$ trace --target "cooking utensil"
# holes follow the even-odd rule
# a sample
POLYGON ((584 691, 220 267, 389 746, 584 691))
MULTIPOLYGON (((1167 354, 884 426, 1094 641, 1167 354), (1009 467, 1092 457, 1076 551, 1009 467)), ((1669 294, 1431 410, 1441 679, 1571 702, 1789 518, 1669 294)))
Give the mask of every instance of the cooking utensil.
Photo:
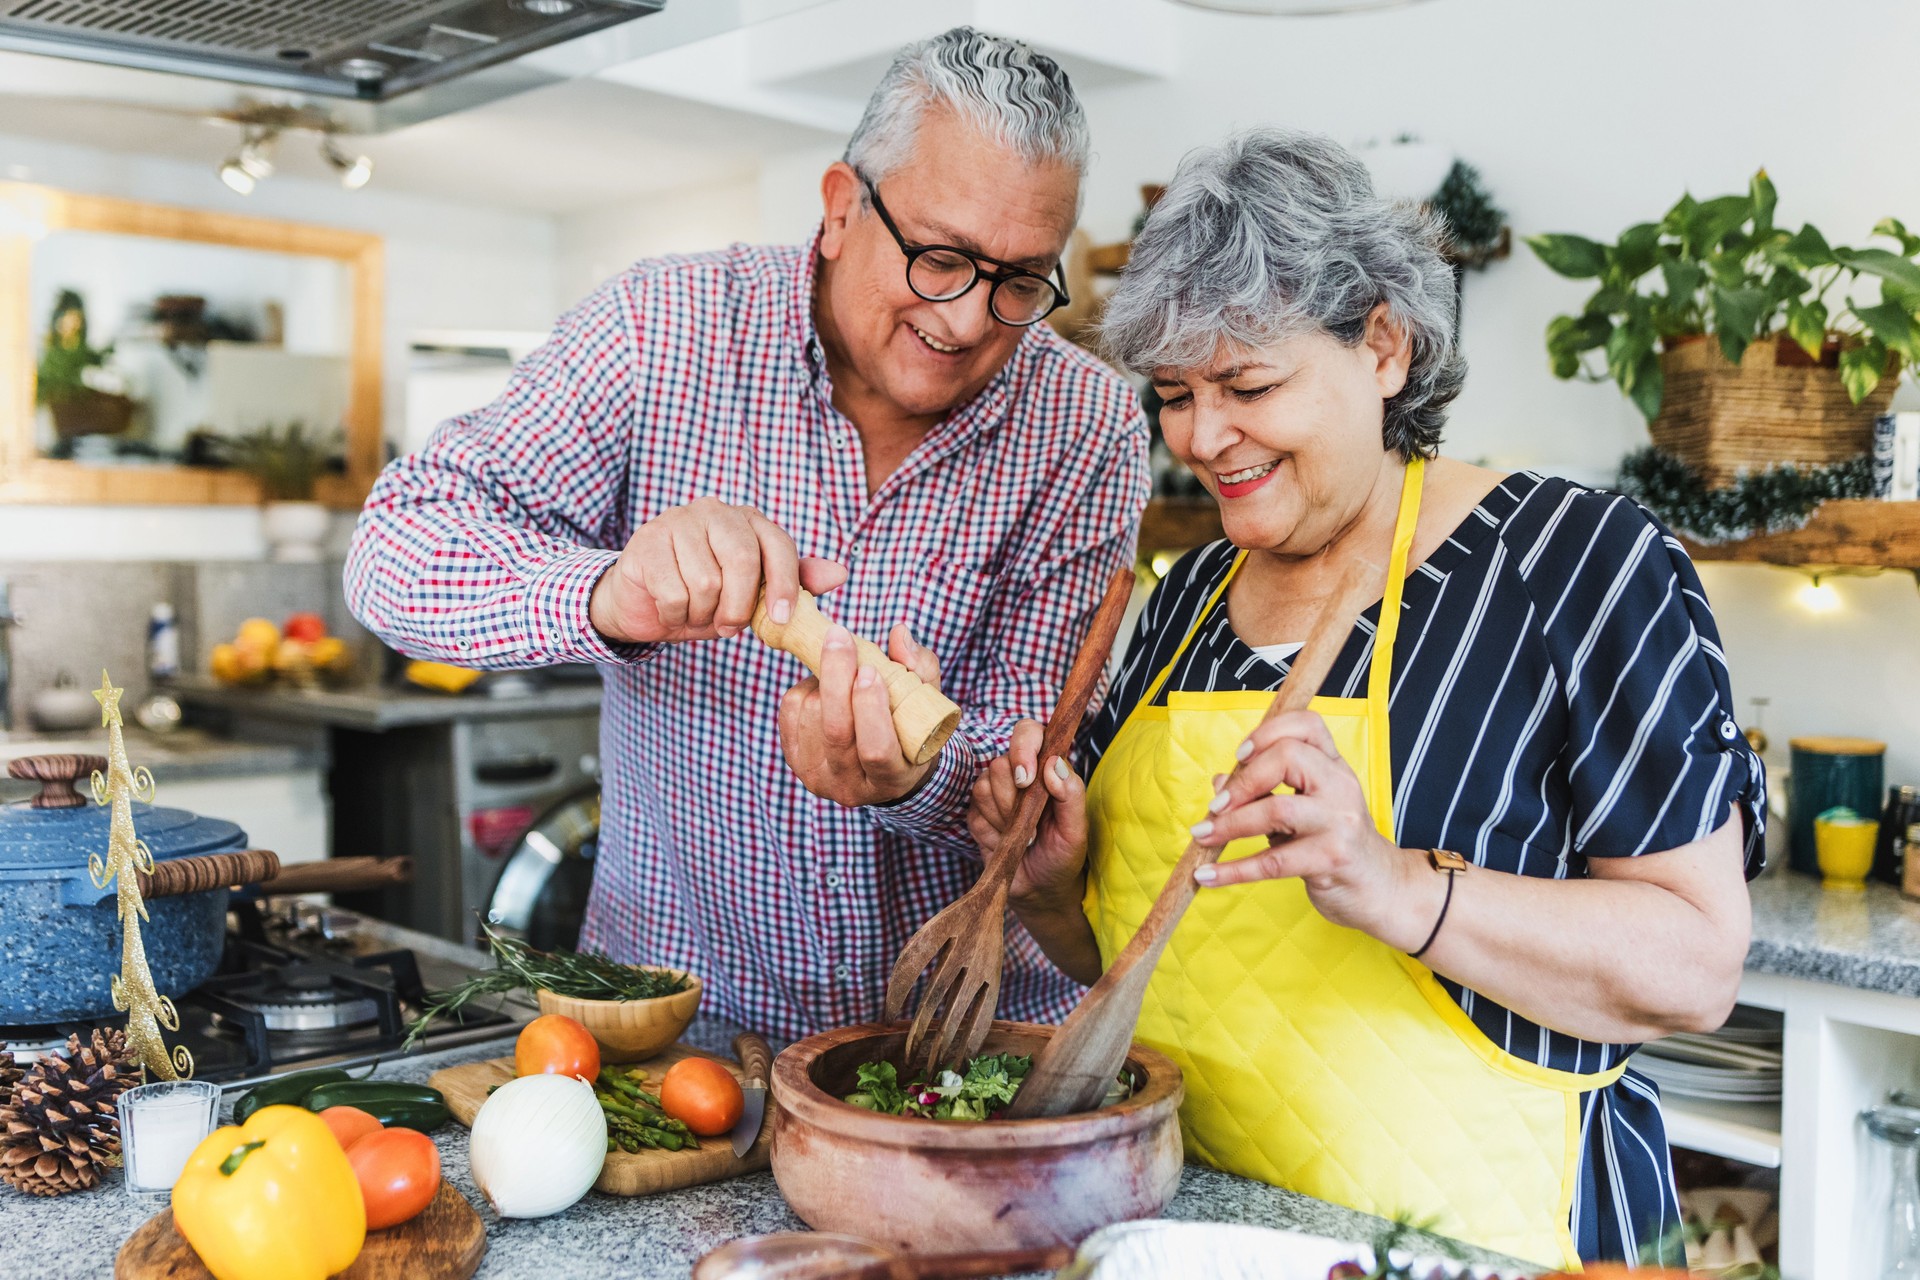
MULTIPOLYGON (((1021 795, 1010 825, 970 891, 929 919, 910 939, 892 970, 883 1014, 889 1022, 902 1018, 916 982, 931 961, 933 967, 905 1042, 905 1067, 930 1077, 940 1067, 965 1061, 977 1053, 997 1008, 1005 946, 1004 923, 1009 887, 1051 796, 1037 776, 1021 795), (928 1035, 943 1008, 937 1032, 928 1035)), ((1131 566, 1116 570, 1055 704, 1036 763, 1042 768, 1051 757, 1066 755, 1112 647, 1136 580, 1131 566)))
MULTIPOLYGON (((913 672, 889 658, 878 646, 856 634, 854 644, 859 665, 873 667, 885 684, 903 755, 917 765, 935 758, 960 721, 962 709, 913 672)), ((776 624, 766 610, 764 597, 757 602, 750 622, 754 631, 765 644, 793 655, 817 676, 826 634, 832 622, 819 610, 811 593, 800 588, 789 622, 776 624)))
MULTIPOLYGON (((609 1151, 594 1189, 613 1196, 641 1196, 717 1181, 767 1168, 772 1138, 765 1128, 745 1157, 736 1157, 725 1137, 700 1139, 699 1147, 677 1151, 646 1149, 633 1153, 620 1150, 609 1151)), ((432 1074, 427 1083, 441 1091, 454 1118, 469 1128, 492 1088, 513 1079, 516 1071, 511 1056, 446 1068, 432 1074)), ((687 1057, 713 1057, 678 1044, 636 1065, 645 1070, 654 1087, 672 1065, 687 1057)), ((744 1085, 745 1068, 727 1059, 717 1059, 744 1085)))
POLYGON ((744 1032, 734 1037, 732 1047, 741 1064, 745 1080, 742 1087, 744 1099, 742 1115, 729 1136, 735 1157, 745 1157, 758 1139, 764 1117, 768 1078, 771 1074, 772 1052, 763 1038, 751 1032, 744 1032))
MULTIPOLYGON (((879 1114, 842 1101, 855 1087, 860 1064, 898 1060, 907 1028, 876 1024, 830 1030, 790 1046, 775 1059, 771 1091, 773 1171, 781 1193, 800 1218, 818 1230, 858 1235, 907 1252, 931 1254, 1072 1244, 1104 1224, 1159 1213, 1178 1188, 1183 1157, 1177 1112, 1185 1090, 1179 1068, 1164 1055, 1136 1046, 1126 1063, 1138 1086, 1130 1098, 1085 1114, 1035 1120, 967 1122, 879 1114)), ((1034 1054, 1058 1031, 1054 1027, 999 1021, 991 1027, 983 1049, 990 1053, 1034 1054)))
MULTIPOLYGON (((368 1232, 360 1256, 335 1280, 466 1280, 475 1273, 486 1251, 485 1226, 471 1204, 444 1179, 436 1196, 418 1216, 389 1228, 368 1232)), ((212 1280, 211 1274, 174 1225, 171 1209, 161 1212, 136 1229, 119 1250, 114 1263, 114 1280, 212 1280)))
MULTIPOLYGON (((0 1025, 102 1020, 114 1014, 109 988, 120 961, 121 933, 112 886, 95 886, 88 865, 108 848, 111 811, 80 796, 74 784, 107 767, 103 756, 30 756, 8 762, 11 777, 41 782, 41 793, 30 802, 0 806, 0 955, 8 959, 0 974, 0 1025)), ((144 928, 146 956, 158 990, 180 995, 206 981, 216 969, 224 942, 228 892, 225 884, 175 896, 156 898, 149 906, 150 923, 144 928)), ((238 825, 137 802, 132 809, 138 834, 160 867, 193 855, 243 851, 248 841, 238 825)))
POLYGON ((735 1239, 707 1253, 695 1265, 691 1280, 966 1280, 1044 1270, 1050 1272, 1072 1260, 1074 1250, 1064 1245, 1035 1249, 913 1256, 852 1236, 818 1232, 785 1232, 735 1239))
MULTIPOLYGON (((1198 890, 1193 871, 1216 860, 1222 847, 1203 845, 1196 840, 1189 844, 1138 930, 1038 1055, 1008 1110, 1012 1117, 1060 1116, 1085 1111, 1100 1104, 1127 1054, 1150 977, 1173 932, 1198 890)), ((1281 687, 1263 715, 1262 723, 1309 705, 1345 644, 1355 617, 1377 594, 1383 570, 1367 561, 1355 561, 1329 595, 1281 687)))

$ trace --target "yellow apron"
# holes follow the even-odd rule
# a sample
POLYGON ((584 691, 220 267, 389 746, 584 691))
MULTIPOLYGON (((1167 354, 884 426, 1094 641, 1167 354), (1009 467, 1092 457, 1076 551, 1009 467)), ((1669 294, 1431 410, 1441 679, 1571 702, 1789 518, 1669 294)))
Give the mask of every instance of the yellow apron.
MULTIPOLYGON (((1467 1242, 1549 1265, 1579 1267, 1568 1221, 1580 1156, 1580 1094, 1615 1082, 1624 1067, 1582 1076, 1515 1058, 1486 1037, 1424 966, 1364 933, 1331 924, 1315 910, 1300 880, 1288 879, 1202 891, 1177 929, 1148 986, 1137 1037, 1178 1061, 1187 1079, 1182 1125, 1189 1155, 1216 1167, 1387 1218, 1400 1217, 1467 1242)), ((1119 731, 1089 781, 1090 867, 1085 906, 1106 965, 1133 935, 1212 798, 1212 776, 1224 770, 1271 700, 1269 692, 1170 693, 1165 707, 1149 705, 1243 563, 1244 552, 1119 731)), ((1407 467, 1366 698, 1315 698, 1312 704, 1358 777, 1380 833, 1394 840, 1388 694, 1403 582, 1420 503, 1422 462, 1407 467)), ((1259 852, 1266 842, 1250 838, 1227 846, 1223 860, 1259 852)))

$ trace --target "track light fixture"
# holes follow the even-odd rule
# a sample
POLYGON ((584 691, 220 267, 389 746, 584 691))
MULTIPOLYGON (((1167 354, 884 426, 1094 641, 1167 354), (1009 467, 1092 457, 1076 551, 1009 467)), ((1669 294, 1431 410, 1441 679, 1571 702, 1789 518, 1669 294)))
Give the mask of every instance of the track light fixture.
POLYGON ((218 174, 223 183, 238 194, 247 195, 274 171, 273 155, 280 137, 293 131, 317 134, 320 156, 336 172, 344 188, 357 191, 370 181, 374 166, 370 157, 343 148, 336 124, 323 109, 308 106, 242 101, 233 109, 215 113, 214 119, 243 127, 242 144, 219 165, 218 174))

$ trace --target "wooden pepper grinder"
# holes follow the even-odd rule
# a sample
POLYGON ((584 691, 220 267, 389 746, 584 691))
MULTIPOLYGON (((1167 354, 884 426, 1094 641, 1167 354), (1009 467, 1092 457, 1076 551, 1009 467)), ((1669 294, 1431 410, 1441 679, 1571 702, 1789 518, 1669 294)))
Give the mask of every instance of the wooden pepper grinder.
MULTIPOLYGON (((858 664, 873 667, 885 685, 903 755, 917 766, 935 758, 959 724, 962 709, 910 670, 892 660, 875 644, 857 635, 853 637, 858 664)), ((800 588, 788 623, 776 624, 766 610, 764 595, 757 603, 750 623, 755 633, 765 644, 796 657, 816 676, 819 672, 822 649, 830 621, 818 608, 813 595, 800 588)))

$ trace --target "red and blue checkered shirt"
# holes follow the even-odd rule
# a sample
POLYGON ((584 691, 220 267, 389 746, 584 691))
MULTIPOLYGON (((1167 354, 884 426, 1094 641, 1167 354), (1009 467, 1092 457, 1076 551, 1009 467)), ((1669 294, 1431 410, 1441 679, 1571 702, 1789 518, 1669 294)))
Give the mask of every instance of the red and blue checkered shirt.
MULTIPOLYGON (((603 664, 603 827, 582 944, 622 960, 689 968, 706 983, 708 1010, 782 1039, 879 1017, 891 964, 916 927, 967 889, 978 869, 964 814, 976 771, 1004 748, 1016 718, 1045 719, 1111 572, 1130 561, 1148 488, 1147 433, 1133 392, 1114 372, 1038 325, 984 390, 941 422, 870 496, 857 429, 835 407, 811 312, 815 246, 735 247, 721 252, 641 261, 562 317, 548 343, 524 359, 495 403, 442 424, 422 450, 387 467, 361 515, 345 577, 353 612, 402 653, 475 667, 515 668, 578 660, 603 664), (753 637, 672 645, 609 645, 588 623, 591 590, 637 527, 668 509, 710 495, 758 509, 790 534, 801 553, 840 560, 851 575, 822 605, 838 622, 879 641, 900 620, 942 660, 942 687, 966 712, 923 787, 896 805, 851 809, 812 795, 784 763, 776 724, 781 695, 807 672, 753 637)), ((1057 1021, 1079 995, 1010 917, 1001 1017, 1057 1021)))

